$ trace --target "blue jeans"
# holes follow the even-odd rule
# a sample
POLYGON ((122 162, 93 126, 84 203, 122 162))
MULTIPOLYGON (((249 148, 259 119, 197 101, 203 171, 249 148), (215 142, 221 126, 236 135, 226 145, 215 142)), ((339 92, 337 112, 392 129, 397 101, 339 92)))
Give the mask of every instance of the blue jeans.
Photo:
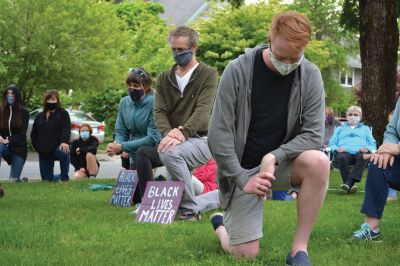
POLYGON ((371 163, 369 166, 368 171, 365 189, 365 196, 363 204, 360 212, 369 216, 381 219, 387 199, 389 187, 400 191, 400 155, 395 157, 394 163, 392 167, 388 166, 385 170, 376 166, 371 163))
POLYGON ((0 144, 0 155, 1 153, 0 162, 1 165, 1 158, 3 158, 7 161, 11 161, 10 179, 11 178, 16 178, 18 181, 20 178, 20 174, 21 176, 22 169, 25 163, 25 159, 24 159, 11 151, 10 150, 7 145, 3 144, 0 144))
POLYGON ((43 181, 59 181, 61 178, 61 181, 68 181, 69 179, 68 173, 69 173, 70 156, 69 152, 67 153, 63 153, 58 146, 53 153, 53 156, 49 158, 45 158, 39 154, 39 165, 41 177, 43 181), (54 161, 57 160, 60 162, 60 166, 61 174, 59 175, 54 175, 54 161))

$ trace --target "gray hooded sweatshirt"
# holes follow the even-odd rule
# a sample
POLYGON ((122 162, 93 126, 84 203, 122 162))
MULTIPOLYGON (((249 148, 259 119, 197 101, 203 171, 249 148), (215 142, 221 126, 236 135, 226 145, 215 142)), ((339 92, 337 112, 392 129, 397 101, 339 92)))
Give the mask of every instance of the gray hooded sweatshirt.
MULTIPOLYGON (((236 186, 242 190, 250 178, 240 164, 247 138, 251 115, 251 98, 253 69, 255 57, 257 50, 268 48, 265 44, 252 49, 248 49, 245 53, 229 63, 222 75, 212 113, 208 134, 208 145, 218 166, 217 179, 219 187, 221 204, 224 210, 228 207, 236 186)), ((270 152, 276 157, 278 165, 287 160, 292 160, 306 150, 318 150, 323 142, 324 126, 325 121, 324 112, 324 93, 322 77, 318 68, 308 60, 304 59, 301 64, 295 71, 288 107, 287 128, 286 134, 280 147, 270 152)))

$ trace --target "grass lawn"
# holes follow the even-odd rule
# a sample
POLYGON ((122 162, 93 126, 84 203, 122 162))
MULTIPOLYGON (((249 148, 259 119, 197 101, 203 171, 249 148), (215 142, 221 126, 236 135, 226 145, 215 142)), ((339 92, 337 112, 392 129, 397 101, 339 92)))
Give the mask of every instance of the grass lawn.
MULTIPOLYGON (((176 222, 172 225, 140 224, 134 220, 135 216, 129 213, 131 208, 109 206, 111 191, 101 191, 93 192, 87 189, 89 183, 114 183, 114 180, 85 180, 83 181, 72 181, 68 184, 53 184, 38 182, 22 183, 18 184, 3 182, 6 192, 5 198, 0 199, 0 265, 163 265, 284 265, 284 259, 291 246, 295 228, 296 202, 266 201, 264 213, 264 236, 261 241, 260 255, 257 260, 251 262, 245 261, 238 262, 222 253, 209 221, 209 213, 203 214, 201 222, 176 222)), ((310 257, 314 265, 400 265, 400 203, 396 202, 388 204, 381 226, 383 243, 363 243, 349 244, 345 241, 362 223, 363 217, 359 212, 364 194, 360 192, 355 195, 347 195, 340 192, 330 190, 327 195, 325 203, 311 237, 309 248, 310 257)), ((337 171, 331 173, 330 188, 338 188, 341 179, 337 171)), ((360 187, 365 187, 363 182, 360 187)))

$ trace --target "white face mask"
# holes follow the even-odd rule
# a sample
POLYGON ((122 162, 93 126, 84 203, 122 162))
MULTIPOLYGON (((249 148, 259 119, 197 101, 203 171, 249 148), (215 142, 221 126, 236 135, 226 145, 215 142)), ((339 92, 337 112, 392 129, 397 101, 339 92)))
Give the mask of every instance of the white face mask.
POLYGON ((351 126, 356 126, 358 125, 360 121, 360 117, 358 116, 349 116, 348 119, 348 124, 351 126))
POLYGON ((270 59, 273 65, 278 72, 283 76, 285 76, 289 74, 293 71, 300 66, 301 63, 304 58, 304 55, 302 55, 298 62, 291 64, 287 64, 277 59, 272 52, 271 48, 269 48, 269 53, 270 59))

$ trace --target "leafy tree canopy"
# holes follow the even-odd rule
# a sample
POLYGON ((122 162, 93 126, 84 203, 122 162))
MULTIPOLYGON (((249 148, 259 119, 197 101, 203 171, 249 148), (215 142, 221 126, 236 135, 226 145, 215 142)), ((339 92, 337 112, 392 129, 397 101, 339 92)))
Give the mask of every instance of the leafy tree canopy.
POLYGON ((113 5, 91 1, 71 0, 67 1, 59 0, 43 0, 39 1, 23 0, 16 1, 0 0, 0 54, 0 80, 2 84, 15 83, 20 86, 24 94, 26 103, 34 95, 41 95, 46 89, 55 89, 66 92, 70 89, 81 91, 96 88, 98 92, 107 87, 119 84, 119 75, 125 68, 127 56, 123 56, 123 51, 129 51, 129 39, 127 33, 120 30, 123 25, 116 15, 113 5))

